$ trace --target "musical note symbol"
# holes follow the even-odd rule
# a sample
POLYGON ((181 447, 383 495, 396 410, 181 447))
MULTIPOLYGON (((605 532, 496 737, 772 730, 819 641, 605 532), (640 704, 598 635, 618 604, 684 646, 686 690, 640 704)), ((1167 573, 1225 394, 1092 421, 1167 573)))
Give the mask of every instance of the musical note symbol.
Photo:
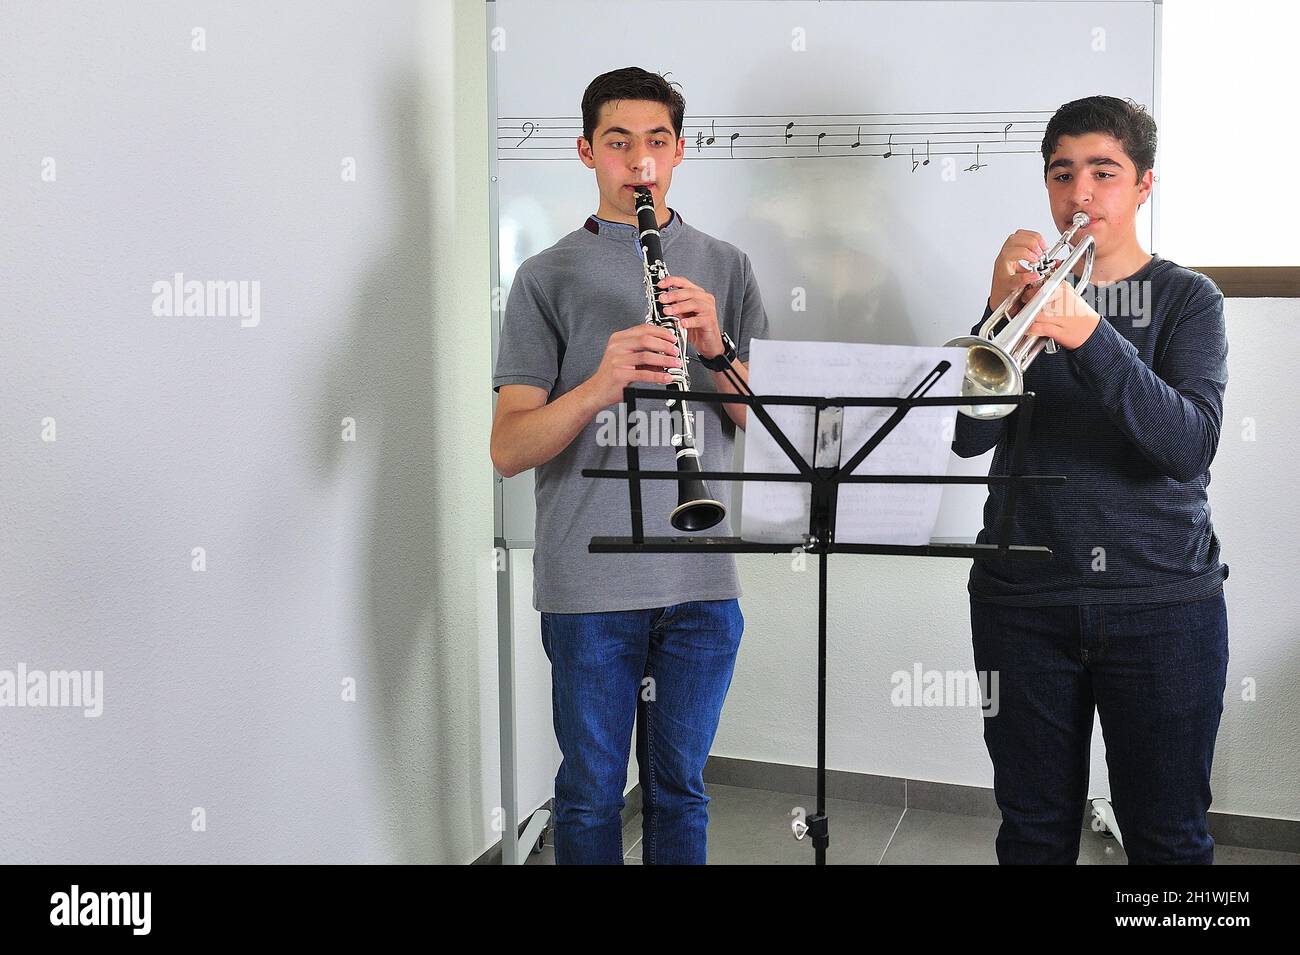
POLYGON ((792 121, 787 124, 786 129, 785 136, 785 140, 787 145, 793 134, 789 131, 794 127, 795 123, 792 121))
POLYGON ((889 134, 889 139, 887 145, 887 149, 882 158, 886 159, 891 157, 893 155, 892 150, 892 135, 894 134, 889 134))
POLYGON ((733 132, 730 137, 731 157, 734 158, 734 144, 735 140, 739 138, 741 134, 737 132, 733 132))
POLYGON ((540 127, 532 121, 524 123, 521 127, 521 131, 525 132, 526 134, 522 140, 516 144, 516 148, 522 146, 533 134, 540 127))
POLYGON ((925 159, 922 161, 915 160, 915 149, 912 150, 913 162, 913 166, 912 170, 914 173, 919 165, 929 165, 930 161, 930 141, 927 139, 925 159))
POLYGON ((827 134, 823 131, 818 134, 816 142, 817 147, 817 151, 820 152, 820 148, 821 140, 826 137, 827 134))
POLYGON ((1008 133, 1014 124, 1012 123, 1007 123, 1004 128, 1004 142, 1008 142, 1008 133))
POLYGON ((857 139, 851 146, 851 148, 859 148, 861 144, 860 134, 861 130, 860 124, 857 129, 857 139))
POLYGON ((711 130, 712 134, 707 138, 706 143, 707 145, 711 145, 715 142, 716 128, 715 130, 716 121, 711 121, 711 130))
POLYGON ((977 143, 975 162, 964 170, 971 172, 976 171, 988 164, 981 164, 979 161, 979 155, 980 145, 977 143))

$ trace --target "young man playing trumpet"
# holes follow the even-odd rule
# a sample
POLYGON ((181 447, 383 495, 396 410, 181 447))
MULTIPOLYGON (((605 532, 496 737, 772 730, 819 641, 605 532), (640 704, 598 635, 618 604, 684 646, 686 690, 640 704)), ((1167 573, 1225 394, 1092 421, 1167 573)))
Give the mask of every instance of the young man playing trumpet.
MULTIPOLYGON (((536 469, 535 607, 541 612, 542 640, 552 667, 553 717, 563 759, 554 783, 556 863, 623 863, 621 812, 634 722, 643 806, 644 863, 704 863, 708 804, 701 776, 729 686, 743 625, 734 557, 720 554, 590 554, 591 537, 626 533, 630 511, 625 483, 582 477, 581 469, 625 467, 625 440, 637 440, 643 469, 675 470, 676 455, 651 411, 649 437, 615 433, 630 423, 620 401, 625 385, 662 386, 689 360, 691 389, 734 393, 725 368, 745 380, 750 339, 767 335, 767 318, 747 255, 693 228, 665 204, 674 169, 684 158, 684 99, 662 77, 631 67, 597 76, 582 97, 583 134, 577 141, 578 157, 595 173, 599 204, 585 224, 519 266, 509 295, 493 384, 499 393, 491 440, 492 463, 504 477, 536 469), (658 299, 686 332, 692 354, 679 355, 674 332, 646 322, 647 294, 633 187, 650 188, 665 262, 675 274, 659 282, 658 299)), ((701 470, 732 470, 735 428, 745 426, 745 406, 697 403, 692 406, 701 470)), ((649 481, 641 484, 647 536, 676 536, 667 519, 678 500, 673 482, 649 481)), ((728 506, 730 488, 712 481, 713 496, 728 506)), ((726 520, 707 533, 731 534, 726 520)))
MULTIPOLYGON (((1130 863, 1212 863, 1214 846, 1206 825, 1212 756, 1223 705, 1228 649, 1220 544, 1211 524, 1206 490, 1219 436, 1227 373, 1223 297, 1210 279, 1142 250, 1135 215, 1152 191, 1157 126, 1141 107, 1113 97, 1095 96, 1062 105, 1048 124, 1042 146, 1047 196, 1055 226, 1064 233, 1077 212, 1087 213, 1096 251, 1090 285, 1081 291, 1063 282, 1027 331, 1058 343, 1057 353, 1042 352, 1026 370, 1024 388, 1037 396, 1023 467, 1029 472, 1067 475, 1067 487, 1020 489, 1011 541, 1050 546, 1051 561, 975 560, 969 583, 975 667, 1000 673, 999 713, 983 722, 1003 820, 996 844, 1001 863, 1075 863, 1079 849, 1095 709, 1102 725, 1114 812, 1130 863)), ((1029 267, 1049 248, 1043 235, 1023 229, 1010 236, 997 256, 986 314, 1018 289, 1023 307, 1039 278, 1029 267)), ((992 471, 1003 471, 1016 413, 996 421, 976 421, 959 414, 954 451, 966 458, 997 447, 992 471)), ((993 487, 986 502, 982 543, 1001 508, 1004 490, 993 487)))

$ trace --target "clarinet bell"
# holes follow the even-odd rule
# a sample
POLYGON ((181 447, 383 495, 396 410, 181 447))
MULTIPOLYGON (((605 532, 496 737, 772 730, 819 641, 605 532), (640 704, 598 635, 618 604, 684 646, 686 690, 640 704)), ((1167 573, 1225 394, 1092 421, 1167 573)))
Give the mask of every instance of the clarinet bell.
POLYGON ((707 492, 703 482, 693 482, 681 482, 680 503, 671 513, 670 522, 675 529, 685 532, 692 532, 706 530, 720 523, 726 515, 725 507, 719 502, 700 496, 707 492))
POLYGON ((722 503, 710 497, 707 485, 703 481, 692 478, 679 479, 679 502, 670 515, 670 522, 675 529, 685 532, 693 532, 706 530, 720 523, 726 515, 726 508, 722 503))

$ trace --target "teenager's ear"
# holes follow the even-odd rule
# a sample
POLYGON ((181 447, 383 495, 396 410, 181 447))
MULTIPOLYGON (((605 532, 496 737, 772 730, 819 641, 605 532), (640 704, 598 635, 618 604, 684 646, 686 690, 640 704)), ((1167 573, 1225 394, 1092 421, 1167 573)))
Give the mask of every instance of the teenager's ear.
POLYGON ((686 141, 685 136, 679 136, 677 142, 675 152, 672 164, 674 168, 681 162, 684 156, 686 141))
POLYGON ((1154 178, 1152 169, 1148 169, 1138 183, 1139 201, 1139 207, 1144 204, 1149 199, 1153 186, 1154 178))
POLYGON ((577 150, 581 161, 589 168, 594 168, 595 163, 591 145, 584 137, 579 136, 576 141, 577 150))

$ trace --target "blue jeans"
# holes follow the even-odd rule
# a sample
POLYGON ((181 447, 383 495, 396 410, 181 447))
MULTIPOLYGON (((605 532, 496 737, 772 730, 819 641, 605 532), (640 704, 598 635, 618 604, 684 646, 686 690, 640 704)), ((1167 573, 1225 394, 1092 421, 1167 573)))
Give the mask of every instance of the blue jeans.
POLYGON ((1088 781, 1094 705, 1103 729, 1113 808, 1130 864, 1213 863, 1213 841, 1207 829, 1212 758, 1223 705, 1228 657, 1226 608, 1222 591, 1210 597, 1186 603, 1018 607, 970 601, 976 669, 998 672, 998 715, 984 719, 984 739, 994 767, 995 795, 1003 817, 996 852, 1001 864, 1036 863, 1074 864, 1077 860, 1088 781))
POLYGON ((702 774, 731 681, 744 621, 737 599, 689 602, 656 609, 578 614, 541 613, 542 644, 552 665, 553 719, 563 759, 555 780, 554 827, 556 864, 623 864, 622 813, 634 719, 643 807, 643 862, 647 864, 703 864, 706 860, 707 803, 702 774))

